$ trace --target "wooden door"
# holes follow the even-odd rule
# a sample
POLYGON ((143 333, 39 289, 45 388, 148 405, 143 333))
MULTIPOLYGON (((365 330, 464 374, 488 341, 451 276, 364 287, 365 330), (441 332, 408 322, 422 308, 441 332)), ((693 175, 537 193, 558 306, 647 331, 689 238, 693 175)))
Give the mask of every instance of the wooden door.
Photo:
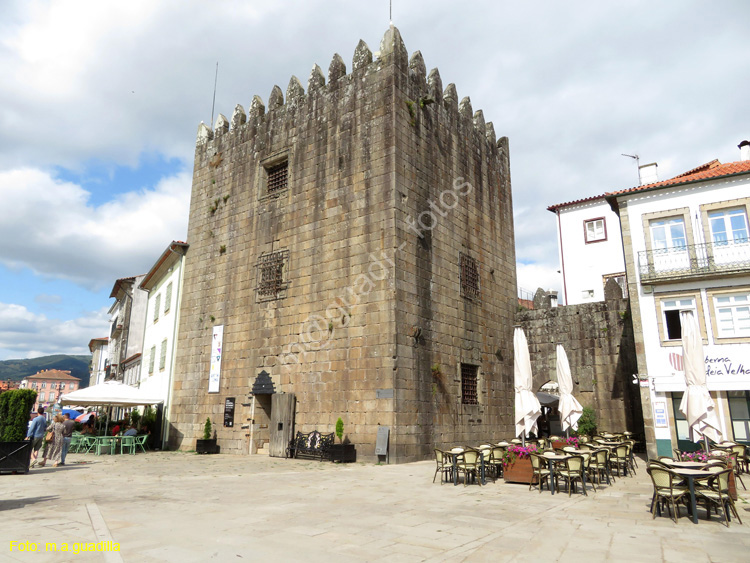
POLYGON ((295 393, 284 393, 282 394, 273 394, 271 397, 272 401, 271 414, 269 455, 272 457, 285 457, 288 445, 293 436, 296 401, 295 393))

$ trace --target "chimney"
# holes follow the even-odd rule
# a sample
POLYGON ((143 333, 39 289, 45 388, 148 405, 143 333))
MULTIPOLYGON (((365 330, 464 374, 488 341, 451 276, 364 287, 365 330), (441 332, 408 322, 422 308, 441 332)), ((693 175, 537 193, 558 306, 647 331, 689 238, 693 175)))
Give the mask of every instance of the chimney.
POLYGON ((657 163, 654 162, 649 164, 639 165, 639 172, 640 184, 641 186, 658 182, 657 163))
POLYGON ((740 150, 740 161, 746 161, 750 160, 750 141, 744 140, 737 146, 740 150))
POLYGON ((548 292, 549 293, 550 307, 555 309, 558 305, 558 292, 550 289, 548 292))

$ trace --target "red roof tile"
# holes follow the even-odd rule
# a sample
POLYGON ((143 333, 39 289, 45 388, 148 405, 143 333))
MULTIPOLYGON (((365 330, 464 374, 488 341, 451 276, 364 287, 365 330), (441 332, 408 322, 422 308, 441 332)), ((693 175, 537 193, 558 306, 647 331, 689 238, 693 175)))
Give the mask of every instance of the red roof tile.
POLYGON ((547 210, 548 210, 554 213, 558 208, 560 208, 582 203, 593 201, 598 199, 602 199, 605 197, 602 195, 596 195, 598 196, 593 196, 576 200, 563 203, 555 204, 548 207, 547 210))
POLYGON ((750 161, 740 161, 722 164, 717 159, 693 169, 668 180, 622 190, 613 192, 608 192, 604 195, 608 197, 623 195, 664 187, 675 186, 694 182, 750 173, 750 161))

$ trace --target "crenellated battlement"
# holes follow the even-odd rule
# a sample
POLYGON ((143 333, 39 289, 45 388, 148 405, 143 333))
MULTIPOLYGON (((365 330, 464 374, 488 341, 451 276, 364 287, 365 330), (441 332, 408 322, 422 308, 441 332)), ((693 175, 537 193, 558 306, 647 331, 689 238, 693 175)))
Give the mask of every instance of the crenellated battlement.
POLYGON ((347 73, 346 64, 340 54, 335 53, 329 65, 327 80, 320 66, 314 63, 308 79, 306 90, 296 75, 290 78, 285 95, 278 85, 273 86, 266 106, 260 96, 254 95, 247 114, 240 103, 235 107, 230 120, 220 113, 212 128, 201 122, 198 128, 196 150, 203 151, 210 150, 213 141, 227 134, 242 134, 247 130, 253 135, 279 112, 284 111, 290 119, 294 119, 310 111, 315 100, 338 91, 344 82, 354 88, 365 89, 365 81, 356 79, 378 73, 389 67, 395 67, 403 76, 402 84, 409 102, 419 103, 421 110, 432 112, 442 111, 458 117, 467 126, 471 125, 493 148, 498 145, 492 121, 485 123, 483 112, 473 110, 470 98, 466 96, 459 103, 456 85, 451 82, 444 90, 439 70, 434 67, 428 74, 422 53, 417 49, 410 58, 397 27, 391 26, 385 33, 380 44, 380 50, 373 53, 365 41, 360 40, 352 55, 352 73, 347 73))

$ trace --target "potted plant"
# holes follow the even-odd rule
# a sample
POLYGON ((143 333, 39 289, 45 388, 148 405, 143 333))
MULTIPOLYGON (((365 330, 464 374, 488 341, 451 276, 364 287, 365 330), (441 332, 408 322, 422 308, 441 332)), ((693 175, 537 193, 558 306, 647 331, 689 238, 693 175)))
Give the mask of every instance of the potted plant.
POLYGON ((356 451, 354 445, 347 440, 345 444, 343 440, 344 432, 344 424, 342 419, 340 416, 336 422, 335 433, 339 440, 339 444, 331 444, 329 447, 329 453, 331 461, 346 462, 352 462, 356 461, 356 451))
POLYGON ((211 454, 218 453, 219 449, 217 445, 217 441, 215 437, 212 438, 212 424, 210 419, 208 416, 204 426, 203 435, 203 439, 196 439, 196 453, 201 454, 211 454))
POLYGON ((533 473, 530 454, 537 452, 537 447, 534 443, 526 446, 516 445, 512 445, 508 447, 503 457, 503 476, 505 482, 522 483, 528 484, 532 483, 533 473))
POLYGON ((32 442, 25 439, 31 410, 36 400, 36 392, 30 389, 9 390, 0 395, 0 472, 28 473, 32 449, 32 442))

